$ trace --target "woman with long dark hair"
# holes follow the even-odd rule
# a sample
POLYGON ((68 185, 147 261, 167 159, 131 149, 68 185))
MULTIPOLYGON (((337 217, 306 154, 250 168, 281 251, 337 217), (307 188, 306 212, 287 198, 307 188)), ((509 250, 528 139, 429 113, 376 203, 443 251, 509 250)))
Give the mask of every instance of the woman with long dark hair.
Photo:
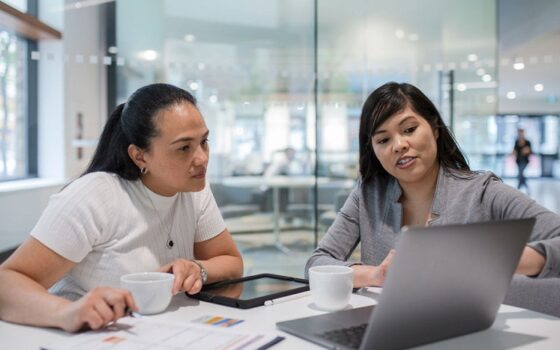
POLYGON ((394 248, 396 237, 403 226, 424 225, 440 225, 531 217, 536 217, 536 222, 531 237, 531 243, 525 248, 516 273, 534 276, 560 276, 558 262, 560 258, 560 216, 547 210, 513 188, 502 183, 500 179, 490 172, 479 172, 471 171, 465 158, 433 103, 414 85, 390 82, 380 87, 370 94, 363 107, 359 133, 359 167, 361 178, 317 248, 307 262, 306 271, 313 265, 342 264, 354 268, 354 287, 383 285, 385 274, 395 253, 394 248), (361 244, 361 263, 347 261, 359 243, 361 244))
POLYGON ((183 290, 190 294, 198 293, 204 283, 242 276, 243 264, 242 259, 222 218, 206 180, 206 171, 209 157, 208 130, 192 95, 183 89, 167 84, 152 84, 139 89, 125 103, 118 106, 106 123, 93 158, 85 173, 51 198, 48 206, 27 239, 0 268, 0 320, 76 331, 85 326, 96 330, 124 316, 126 308, 136 310, 136 305, 129 291, 118 288, 120 276, 128 273, 158 270, 175 274, 173 294, 183 290))

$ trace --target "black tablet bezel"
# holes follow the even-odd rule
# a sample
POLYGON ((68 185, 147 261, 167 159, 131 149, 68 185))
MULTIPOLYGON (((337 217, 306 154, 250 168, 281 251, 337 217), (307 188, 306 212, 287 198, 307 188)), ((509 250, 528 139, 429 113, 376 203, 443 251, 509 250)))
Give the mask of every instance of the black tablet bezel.
POLYGON ((188 296, 201 300, 223 305, 242 309, 246 309, 264 305, 266 301, 282 297, 307 291, 309 290, 309 280, 274 274, 265 273, 251 276, 248 276, 236 279, 217 282, 205 285, 199 293, 188 296), (233 284, 257 279, 261 278, 270 278, 287 281, 302 283, 302 286, 281 292, 271 294, 251 299, 241 299, 215 295, 205 292, 212 289, 224 287, 233 284))

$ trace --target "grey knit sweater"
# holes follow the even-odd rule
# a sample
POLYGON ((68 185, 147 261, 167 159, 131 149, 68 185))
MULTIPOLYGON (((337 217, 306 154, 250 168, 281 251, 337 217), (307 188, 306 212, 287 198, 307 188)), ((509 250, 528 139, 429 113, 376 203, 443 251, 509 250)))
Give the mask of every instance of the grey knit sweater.
MULTIPOLYGON (((468 176, 440 167, 431 212, 430 226, 508 219, 535 217, 536 222, 528 244, 546 256, 546 264, 539 277, 560 277, 560 216, 546 209, 524 194, 505 184, 495 174, 488 172, 477 172, 468 176)), ((403 209, 399 201, 402 191, 397 181, 392 177, 385 181, 379 180, 365 186, 365 198, 361 182, 354 188, 331 226, 306 264, 305 276, 310 266, 332 264, 351 265, 357 262, 347 261, 357 245, 361 243, 361 263, 371 265, 379 265, 394 246, 398 238, 402 223, 403 209)))

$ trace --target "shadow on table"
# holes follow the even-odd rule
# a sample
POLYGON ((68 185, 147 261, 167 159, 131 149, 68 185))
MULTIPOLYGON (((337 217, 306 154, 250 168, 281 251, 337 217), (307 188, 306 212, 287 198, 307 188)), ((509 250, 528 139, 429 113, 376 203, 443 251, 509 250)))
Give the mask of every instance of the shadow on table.
MULTIPOLYGON (((492 328, 472 334, 461 336, 447 340, 429 344, 430 350, 439 349, 467 350, 476 349, 490 349, 501 350, 517 348, 547 339, 543 337, 505 331, 497 329, 492 328)), ((418 347, 418 349, 422 349, 424 347, 418 347)))
POLYGON ((188 297, 184 292, 180 292, 180 293, 174 296, 170 304, 166 310, 165 312, 169 312, 176 311, 180 308, 185 307, 192 307, 200 305, 200 301, 196 299, 188 297))

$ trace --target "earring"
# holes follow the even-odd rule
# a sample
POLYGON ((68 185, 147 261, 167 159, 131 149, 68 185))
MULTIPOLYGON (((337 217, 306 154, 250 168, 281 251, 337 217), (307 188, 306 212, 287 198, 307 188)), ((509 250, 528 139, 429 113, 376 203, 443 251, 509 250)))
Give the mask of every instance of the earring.
POLYGON ((146 167, 142 167, 140 170, 140 173, 143 175, 147 174, 148 171, 146 167))

